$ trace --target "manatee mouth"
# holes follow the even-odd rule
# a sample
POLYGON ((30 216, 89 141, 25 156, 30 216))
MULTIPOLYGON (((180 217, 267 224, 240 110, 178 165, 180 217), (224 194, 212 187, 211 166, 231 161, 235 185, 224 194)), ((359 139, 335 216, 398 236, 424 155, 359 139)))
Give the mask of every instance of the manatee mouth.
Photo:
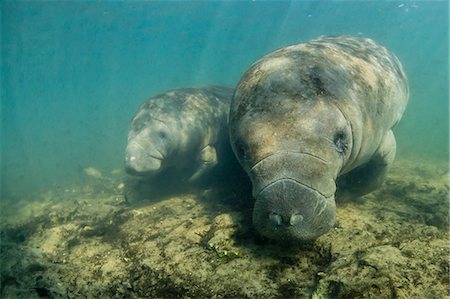
POLYGON ((253 222, 255 227, 258 231, 262 235, 272 239, 285 240, 307 240, 314 239, 328 231, 335 224, 335 209, 334 196, 326 197, 319 192, 295 180, 288 178, 282 178, 268 185, 259 192, 256 198, 253 214, 253 222))
POLYGON ((304 152, 282 151, 272 154, 262 159, 253 165, 248 172, 253 184, 253 195, 256 199, 265 187, 267 188, 279 181, 286 180, 291 180, 322 195, 323 197, 327 198, 334 195, 335 191, 335 184, 333 176, 330 172, 330 162, 323 159, 313 154, 304 152))
POLYGON ((160 171, 164 158, 161 152, 151 145, 147 148, 143 146, 136 142, 128 144, 126 151, 125 158, 125 167, 126 171, 130 174, 137 175, 151 175, 156 173, 160 171))
POLYGON ((316 193, 324 198, 327 198, 327 196, 318 191, 311 187, 307 185, 292 178, 282 178, 273 182, 266 186, 261 190, 259 192, 256 196, 256 198, 259 198, 261 194, 265 192, 268 189, 279 183, 281 183, 283 187, 287 184, 298 185, 304 188, 311 190, 311 192, 315 192, 316 193))

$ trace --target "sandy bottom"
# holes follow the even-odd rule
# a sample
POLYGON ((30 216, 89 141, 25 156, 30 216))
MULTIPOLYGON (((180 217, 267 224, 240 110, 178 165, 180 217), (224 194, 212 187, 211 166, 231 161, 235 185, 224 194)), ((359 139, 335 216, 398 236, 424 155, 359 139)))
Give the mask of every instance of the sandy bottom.
POLYGON ((120 173, 106 177, 94 172, 87 177, 85 185, 63 189, 51 190, 34 198, 12 203, 2 199, 1 236, 1 298, 36 298, 40 297, 87 298, 275 298, 448 298, 449 265, 448 212, 449 180, 447 163, 437 164, 397 161, 381 189, 355 201, 337 202, 338 222, 333 230, 311 243, 297 244, 279 244, 259 237, 251 226, 252 201, 247 180, 236 180, 230 184, 213 184, 208 187, 181 187, 171 183, 130 180, 120 173))

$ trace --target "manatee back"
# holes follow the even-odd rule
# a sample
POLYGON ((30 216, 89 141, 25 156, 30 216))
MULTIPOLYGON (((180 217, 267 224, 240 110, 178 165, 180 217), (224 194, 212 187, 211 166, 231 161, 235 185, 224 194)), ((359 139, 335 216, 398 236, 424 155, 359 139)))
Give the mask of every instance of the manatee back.
POLYGON ((324 68, 329 67, 326 72, 320 72, 317 79, 323 79, 325 90, 328 86, 330 92, 335 93, 338 99, 347 99, 359 107, 367 120, 372 121, 371 126, 384 127, 386 131, 391 128, 401 119, 409 98, 409 89, 407 77, 399 60, 396 55, 383 46, 368 38, 344 36, 321 37, 306 44, 306 48, 314 49, 324 68))
POLYGON ((221 86, 207 86, 195 88, 186 88, 174 89, 154 96, 142 103, 133 118, 130 126, 129 135, 129 139, 145 127, 152 127, 155 120, 163 123, 173 131, 177 139, 176 144, 178 155, 178 159, 182 159, 186 154, 193 155, 207 145, 214 145, 226 139, 228 143, 227 135, 229 108, 233 92, 233 88, 221 86))
POLYGON ((206 87, 189 88, 178 90, 179 93, 183 93, 184 102, 182 103, 182 107, 179 112, 180 114, 179 119, 185 121, 184 125, 189 127, 204 134, 215 135, 220 134, 227 126, 228 122, 229 108, 233 92, 233 88, 218 86, 204 86, 206 87))
POLYGON ((237 122, 241 116, 250 111, 270 109, 271 105, 270 98, 281 93, 287 97, 295 97, 298 101, 325 100, 335 103, 341 107, 353 106, 362 113, 350 117, 362 117, 376 127, 385 127, 384 131, 390 128, 399 121, 405 109, 408 100, 409 92, 407 79, 401 64, 395 55, 382 46, 367 38, 344 36, 329 37, 325 36, 308 42, 286 47, 273 52, 265 56, 253 64, 242 77, 237 87, 231 106, 232 115, 237 115, 237 122))
POLYGON ((316 51, 324 67, 330 65, 327 71, 318 73, 317 78, 330 95, 330 99, 344 114, 352 127, 353 135, 353 147, 351 155, 342 171, 342 174, 361 165, 370 160, 381 144, 386 135, 400 120, 406 108, 409 97, 409 90, 408 81, 400 61, 392 52, 370 39, 357 37, 342 36, 338 37, 322 37, 308 43, 306 47, 310 49, 321 49, 316 51))
POLYGON ((234 130, 246 119, 255 117, 263 111, 283 111, 274 106, 274 99, 290 99, 306 105, 317 102, 330 103, 342 112, 352 128, 355 145, 347 167, 351 169, 367 161, 378 147, 386 133, 399 122, 408 102, 409 92, 407 78, 399 61, 395 55, 382 46, 367 38, 344 36, 321 37, 308 42, 286 47, 270 53, 254 63, 242 77, 237 86, 230 109, 230 135, 234 136, 234 130))
POLYGON ((215 98, 220 101, 228 105, 232 102, 231 101, 233 95, 234 89, 233 87, 216 85, 209 85, 211 86, 206 86, 199 88, 201 91, 208 95, 208 98, 213 99, 215 98))
POLYGON ((227 119, 229 110, 229 106, 232 97, 233 89, 229 87, 217 86, 207 86, 196 88, 185 88, 175 89, 153 96, 141 104, 137 110, 133 118, 132 125, 140 125, 141 122, 137 121, 140 118, 146 119, 151 118, 168 120, 172 119, 181 121, 186 120, 196 122, 199 120, 210 120, 223 117, 224 114, 227 119))

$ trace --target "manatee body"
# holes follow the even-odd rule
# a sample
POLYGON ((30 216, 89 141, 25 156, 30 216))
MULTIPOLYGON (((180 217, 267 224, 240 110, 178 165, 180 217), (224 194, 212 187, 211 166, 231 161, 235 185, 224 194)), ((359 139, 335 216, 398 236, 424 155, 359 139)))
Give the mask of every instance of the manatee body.
POLYGON ((394 160, 396 145, 392 129, 400 119, 405 109, 409 95, 407 79, 399 61, 391 52, 368 38, 342 37, 320 37, 314 40, 280 49, 267 55, 252 65, 240 80, 231 104, 230 117, 230 137, 234 152, 252 181, 253 195, 256 200, 253 213, 254 227, 267 238, 299 240, 313 239, 327 232, 335 223, 336 215, 335 196, 357 197, 372 191, 381 184, 389 167, 394 160))
POLYGON ((174 167, 182 171, 188 171, 188 180, 193 181, 199 178, 218 163, 218 148, 225 140, 228 144, 228 119, 229 107, 233 92, 232 88, 216 86, 210 86, 202 88, 188 88, 171 90, 153 97, 144 102, 140 107, 132 119, 128 134, 128 141, 125 157, 125 167, 128 173, 138 175, 153 176, 170 167, 174 167))

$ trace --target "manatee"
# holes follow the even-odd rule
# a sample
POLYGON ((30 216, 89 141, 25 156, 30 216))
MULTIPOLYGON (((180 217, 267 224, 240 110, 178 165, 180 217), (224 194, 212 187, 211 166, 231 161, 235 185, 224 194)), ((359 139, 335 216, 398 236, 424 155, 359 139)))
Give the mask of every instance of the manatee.
POLYGON ((229 107, 233 92, 233 88, 217 86, 208 86, 200 88, 185 88, 171 90, 153 97, 141 104, 131 122, 128 134, 128 142, 125 155, 125 167, 127 172, 134 175, 149 176, 154 176, 169 168, 174 167, 182 172, 187 172, 188 181, 194 181, 198 179, 218 163, 218 147, 225 141, 229 145, 228 132, 228 121, 229 107))
POLYGON ((253 212, 253 225, 260 234, 271 239, 298 241, 314 239, 330 230, 336 222, 336 209, 335 198, 354 198, 368 193, 380 186, 395 157, 396 143, 392 129, 400 120, 408 102, 409 88, 402 66, 395 55, 371 39, 346 36, 320 37, 308 42, 286 47, 270 53, 256 62, 245 72, 236 88, 230 108, 230 138, 234 153, 252 181, 252 193, 255 200, 253 212))

